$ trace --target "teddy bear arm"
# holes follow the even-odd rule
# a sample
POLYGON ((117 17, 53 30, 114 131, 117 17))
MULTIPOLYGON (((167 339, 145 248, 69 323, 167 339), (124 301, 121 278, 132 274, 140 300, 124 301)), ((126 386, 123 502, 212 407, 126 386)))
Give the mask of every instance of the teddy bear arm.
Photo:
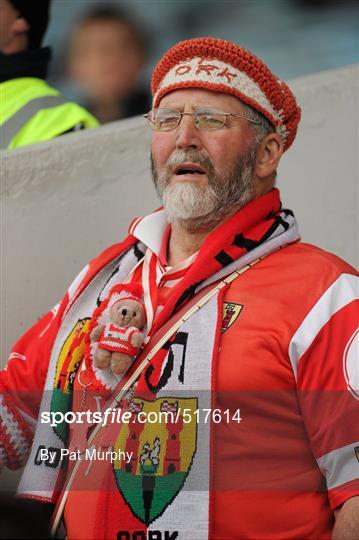
POLYGON ((99 339, 103 329, 103 325, 102 327, 101 325, 94 328, 91 333, 91 340, 94 341, 99 341, 99 339))
POLYGON ((134 347, 138 347, 142 344, 143 338, 142 334, 135 332, 131 337, 130 341, 132 346, 134 347))

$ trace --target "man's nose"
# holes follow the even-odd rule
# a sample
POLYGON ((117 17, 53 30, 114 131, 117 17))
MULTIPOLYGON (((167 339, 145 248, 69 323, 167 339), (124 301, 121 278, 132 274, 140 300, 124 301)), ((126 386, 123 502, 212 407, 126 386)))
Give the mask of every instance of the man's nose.
POLYGON ((193 122, 193 116, 185 114, 181 117, 181 121, 176 129, 177 130, 176 139, 176 148, 180 149, 189 148, 194 148, 198 149, 202 146, 200 134, 199 130, 195 126, 193 122))

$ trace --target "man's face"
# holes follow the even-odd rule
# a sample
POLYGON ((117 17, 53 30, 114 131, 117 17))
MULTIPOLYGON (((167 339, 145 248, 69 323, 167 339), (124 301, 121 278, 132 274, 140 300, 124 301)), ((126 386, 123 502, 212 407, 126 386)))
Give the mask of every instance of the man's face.
MULTIPOLYGON (((228 214, 241 207, 254 197, 253 179, 256 150, 255 134, 250 124, 243 118, 227 117, 226 125, 221 129, 210 131, 200 131, 195 127, 191 116, 183 116, 179 125, 176 129, 166 132, 154 132, 152 142, 152 166, 153 178, 171 222, 178 221, 189 228, 211 228, 228 214), (194 173, 189 170, 198 166, 201 172, 194 173)), ((243 106, 240 100, 230 95, 199 89, 181 89, 170 93, 161 100, 159 107, 174 108, 182 112, 191 112, 200 107, 209 107, 226 112, 243 114, 243 106)))
POLYGON ((13 26, 16 21, 17 17, 17 12, 12 5, 8 0, 0 0, 0 51, 5 52, 7 48, 13 39, 14 35, 13 30, 13 26))

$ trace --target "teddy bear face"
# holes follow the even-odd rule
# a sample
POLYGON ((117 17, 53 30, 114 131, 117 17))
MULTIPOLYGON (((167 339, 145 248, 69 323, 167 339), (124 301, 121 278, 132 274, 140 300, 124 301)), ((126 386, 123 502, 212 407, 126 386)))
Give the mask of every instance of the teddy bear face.
POLYGON ((133 326, 139 329, 143 328, 145 320, 144 315, 144 311, 141 303, 131 299, 125 299, 116 302, 110 309, 110 318, 112 323, 120 327, 129 328, 127 327, 133 326))

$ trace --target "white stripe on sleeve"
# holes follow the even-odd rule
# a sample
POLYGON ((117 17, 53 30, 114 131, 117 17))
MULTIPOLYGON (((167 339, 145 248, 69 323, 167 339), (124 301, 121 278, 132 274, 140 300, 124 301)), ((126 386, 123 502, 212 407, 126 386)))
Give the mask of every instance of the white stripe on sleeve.
POLYGON ((326 291, 307 315, 293 336, 289 346, 289 356, 296 380, 297 378, 298 367, 300 358, 304 355, 319 332, 335 313, 348 304, 359 297, 359 280, 357 276, 349 274, 342 274, 326 291))
POLYGON ((359 479, 359 463, 357 455, 359 447, 359 441, 337 449, 317 459, 318 466, 326 479, 328 490, 335 488, 347 482, 359 479))

